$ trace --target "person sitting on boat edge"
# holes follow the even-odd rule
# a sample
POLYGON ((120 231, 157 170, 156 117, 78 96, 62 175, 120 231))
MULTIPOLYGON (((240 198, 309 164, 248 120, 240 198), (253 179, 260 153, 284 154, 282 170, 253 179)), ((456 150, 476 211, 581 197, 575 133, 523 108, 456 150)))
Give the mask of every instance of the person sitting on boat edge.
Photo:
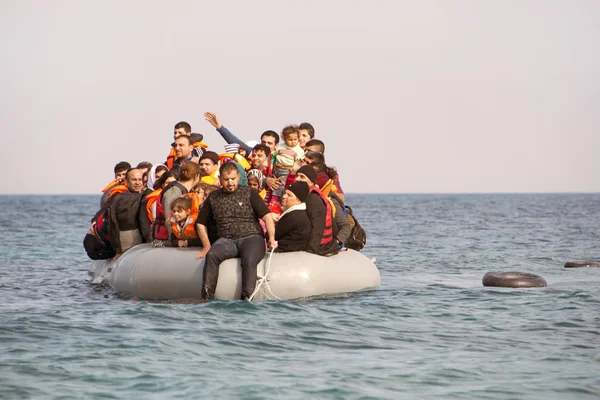
POLYGON ((255 289, 257 276, 257 265, 263 258, 265 254, 264 233, 257 219, 262 218, 266 224, 269 240, 269 245, 274 249, 277 245, 274 236, 274 225, 268 208, 255 190, 247 186, 239 186, 240 173, 234 163, 224 163, 220 168, 220 182, 223 187, 211 193, 205 201, 199 213, 198 221, 198 232, 204 248, 197 255, 198 259, 206 257, 203 272, 203 286, 201 292, 201 298, 206 301, 214 298, 219 274, 219 265, 225 260, 232 258, 240 257, 242 269, 242 286, 241 295, 242 299, 247 299, 255 289), (207 233, 207 226, 213 218, 216 222, 219 238, 211 247, 207 233))
POLYGON ((175 199, 188 192, 200 181, 200 169, 197 163, 190 161, 184 161, 179 170, 180 175, 179 180, 171 183, 164 188, 157 200, 156 210, 156 216, 152 229, 154 242, 153 246, 158 247, 165 246, 170 247, 171 243, 170 239, 171 235, 171 225, 168 219, 171 208, 171 204, 175 199))
POLYGON ((286 189, 281 202, 284 212, 279 216, 273 218, 278 220, 275 225, 275 239, 277 242, 276 252, 305 251, 310 239, 311 229, 311 225, 310 220, 306 212, 306 206, 305 202, 309 193, 309 188, 307 183, 302 181, 295 182, 286 189))
POLYGON ((307 183, 309 187, 309 194, 306 203, 306 211, 311 223, 311 233, 309 243, 307 247, 307 252, 325 256, 335 254, 338 250, 335 238, 337 231, 337 227, 334 221, 334 217, 332 207, 330 201, 326 198, 315 184, 317 177, 317 173, 310 165, 306 165, 298 169, 296 176, 296 181, 303 181, 307 183))
POLYGON ((99 210, 94 217, 89 231, 84 240, 84 246, 89 257, 93 259, 105 259, 113 256, 117 257, 135 245, 143 243, 139 228, 139 210, 143 194, 139 193, 143 188, 143 174, 141 170, 134 168, 126 172, 124 190, 120 190, 107 201, 104 207, 99 210))
POLYGON ((351 227, 346 217, 344 203, 334 191, 330 190, 333 185, 333 180, 329 174, 323 172, 329 168, 323 163, 310 165, 318 172, 316 183, 319 187, 324 195, 330 200, 335 208, 334 218, 334 222, 336 225, 337 231, 335 238, 340 249, 351 234, 351 227))
POLYGON ((100 208, 103 208, 110 196, 111 189, 112 189, 120 185, 123 185, 127 171, 131 169, 131 164, 125 161, 121 161, 115 165, 114 170, 114 180, 109 183, 102 191, 102 196, 100 202, 100 208))
POLYGON ((171 145, 170 151, 164 164, 165 164, 170 171, 173 168, 178 157, 176 153, 176 139, 180 136, 186 136, 190 138, 193 148, 191 155, 193 161, 197 161, 198 159, 209 146, 202 142, 203 138, 203 135, 198 133, 192 133, 191 125, 185 121, 181 121, 174 126, 174 130, 173 137, 174 141, 171 145))

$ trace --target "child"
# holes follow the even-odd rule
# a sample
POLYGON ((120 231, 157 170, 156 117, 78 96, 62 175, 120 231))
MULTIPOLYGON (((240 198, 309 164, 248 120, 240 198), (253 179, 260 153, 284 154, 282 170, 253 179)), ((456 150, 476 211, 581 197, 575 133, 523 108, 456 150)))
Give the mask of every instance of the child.
MULTIPOLYGON (((217 186, 208 184, 200 181, 197 185, 192 188, 191 192, 196 193, 199 199, 199 205, 198 209, 200 209, 202 205, 210 194, 212 192, 220 188, 217 186)), ((213 219, 209 224, 207 228, 208 237, 211 244, 215 242, 218 238, 216 224, 216 223, 213 219)), ((196 232, 199 232, 200 230, 199 224, 196 224, 196 232)), ((201 241, 199 245, 201 246, 201 241)))
POLYGON ((194 193, 188 193, 174 200, 171 205, 171 217, 170 219, 172 231, 172 235, 171 239, 174 247, 190 247, 201 246, 201 242, 198 234, 195 228, 195 222, 198 216, 200 197, 194 193))
POLYGON ((265 186, 265 178, 263 174, 260 170, 256 169, 250 169, 247 173, 248 185, 256 190, 264 201, 266 193, 265 186))
POLYGON ((295 125, 290 125, 283 128, 282 135, 284 142, 279 144, 276 149, 275 166, 273 170, 273 174, 282 184, 279 189, 272 192, 272 196, 270 198, 270 203, 278 203, 282 195, 284 188, 284 184, 296 160, 304 156, 304 152, 299 144, 299 128, 295 125))
POLYGON ((218 189, 218 187, 204 182, 200 182, 190 190, 198 195, 199 199, 199 208, 201 207, 205 200, 211 192, 218 189))

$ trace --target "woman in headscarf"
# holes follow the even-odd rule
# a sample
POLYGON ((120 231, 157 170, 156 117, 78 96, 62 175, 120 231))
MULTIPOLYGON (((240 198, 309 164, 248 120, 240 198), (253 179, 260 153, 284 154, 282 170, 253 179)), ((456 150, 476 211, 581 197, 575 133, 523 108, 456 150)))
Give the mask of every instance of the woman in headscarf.
POLYGON ((158 189, 158 187, 154 187, 155 183, 159 180, 162 175, 163 174, 168 171, 168 169, 165 165, 161 164, 157 164, 159 165, 152 166, 152 167, 149 172, 148 177, 147 187, 154 190, 158 189))
POLYGON ((296 181, 285 190, 281 203, 284 209, 275 226, 275 239, 278 244, 276 252, 304 251, 308 244, 310 238, 311 228, 310 220, 306 212, 306 206, 305 202, 309 192, 309 188, 306 182, 296 181))

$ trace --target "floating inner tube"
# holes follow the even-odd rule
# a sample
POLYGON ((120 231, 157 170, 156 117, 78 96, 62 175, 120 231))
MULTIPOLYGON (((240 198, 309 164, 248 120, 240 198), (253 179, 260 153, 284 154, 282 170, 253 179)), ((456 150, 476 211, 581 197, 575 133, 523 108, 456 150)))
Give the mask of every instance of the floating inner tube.
POLYGON ((483 286, 520 288, 533 287, 547 287, 547 283, 545 279, 540 276, 534 274, 519 272, 487 272, 482 280, 483 286))
POLYGON ((567 268, 589 268, 596 267, 600 268, 600 263, 596 262, 586 261, 573 261, 565 263, 564 267, 567 268))

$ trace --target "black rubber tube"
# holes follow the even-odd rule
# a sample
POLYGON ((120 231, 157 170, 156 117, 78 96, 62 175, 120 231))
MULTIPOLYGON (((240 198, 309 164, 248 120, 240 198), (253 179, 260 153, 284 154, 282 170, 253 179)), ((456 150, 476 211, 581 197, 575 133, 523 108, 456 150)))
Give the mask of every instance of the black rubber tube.
POLYGON ((534 274, 519 272, 487 272, 482 280, 483 286, 519 288, 540 287, 547 287, 547 283, 545 279, 540 276, 534 274))
POLYGON ((565 263, 564 267, 567 268, 584 268, 599 267, 600 269, 600 263, 588 261, 573 261, 565 263))

